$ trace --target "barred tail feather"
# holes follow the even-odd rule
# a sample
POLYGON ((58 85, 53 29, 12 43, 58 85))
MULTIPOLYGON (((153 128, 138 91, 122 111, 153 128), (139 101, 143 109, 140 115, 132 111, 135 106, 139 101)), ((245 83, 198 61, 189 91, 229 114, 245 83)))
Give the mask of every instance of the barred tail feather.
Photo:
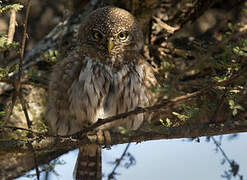
POLYGON ((89 144, 91 145, 86 145, 82 147, 79 148, 79 151, 76 164, 74 171, 74 179, 79 180, 101 180, 101 175, 102 177, 101 170, 101 148, 99 145, 93 144, 89 144))

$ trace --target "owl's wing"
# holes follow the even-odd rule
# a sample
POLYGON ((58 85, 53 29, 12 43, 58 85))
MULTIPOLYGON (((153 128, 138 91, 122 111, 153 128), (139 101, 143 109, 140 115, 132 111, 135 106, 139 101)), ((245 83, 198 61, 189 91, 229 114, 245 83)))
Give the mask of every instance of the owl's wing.
POLYGON ((104 72, 104 68, 93 60, 87 57, 79 57, 77 54, 72 56, 68 56, 59 63, 56 66, 50 82, 49 93, 49 98, 47 116, 48 122, 50 123, 54 133, 61 135, 73 134, 74 133, 81 130, 91 124, 97 121, 97 119, 102 117, 103 111, 103 102, 109 88, 109 81, 108 74, 104 72))
MULTIPOLYGON (((49 98, 47 114, 47 119, 51 125, 54 133, 56 134, 63 135, 72 134, 83 129, 87 125, 96 121, 100 116, 101 111, 103 108, 103 101, 108 90, 109 86, 108 78, 102 67, 87 57, 80 57, 73 55, 74 56, 69 56, 56 65, 54 72, 53 70, 52 78, 50 82, 49 93, 49 98)), ((101 147, 95 144, 89 144, 91 145, 86 145, 80 148, 78 156, 77 163, 74 173, 75 179, 90 180, 101 180, 101 147)))

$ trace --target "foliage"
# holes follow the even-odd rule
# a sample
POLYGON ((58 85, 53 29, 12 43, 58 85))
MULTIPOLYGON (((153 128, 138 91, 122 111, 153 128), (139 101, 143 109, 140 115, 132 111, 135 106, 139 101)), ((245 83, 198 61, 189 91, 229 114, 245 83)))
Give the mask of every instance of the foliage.
POLYGON ((241 118, 241 112, 246 111, 243 105, 244 101, 246 84, 246 73, 247 65, 246 61, 247 53, 247 40, 240 35, 245 35, 245 32, 238 32, 243 27, 238 24, 234 24, 229 22, 227 28, 223 34, 221 42, 217 45, 213 44, 207 46, 203 40, 196 40, 191 47, 192 54, 187 50, 181 50, 175 53, 177 57, 181 57, 181 63, 179 60, 175 61, 167 56, 163 58, 157 76, 162 78, 163 85, 162 83, 160 87, 153 88, 153 91, 163 97, 174 97, 183 95, 185 96, 190 93, 212 86, 209 90, 197 97, 197 100, 188 101, 180 105, 176 112, 174 110, 172 113, 182 124, 185 122, 193 122, 188 120, 201 119, 203 113, 213 116, 213 112, 218 113, 220 106, 226 107, 224 109, 228 108, 232 111, 232 115, 240 120, 241 118), (195 61, 193 65, 183 63, 189 58, 195 61), (219 86, 213 86, 213 84, 221 83, 222 82, 227 82, 219 86), (184 80, 188 85, 184 85, 184 80))
POLYGON ((17 42, 7 43, 7 36, 5 34, 1 33, 0 34, 0 52, 3 52, 11 49, 15 49, 19 47, 19 43, 17 42))
POLYGON ((10 74, 18 69, 18 65, 17 64, 13 64, 13 65, 8 66, 4 68, 1 68, 0 66, 0 78, 5 78, 9 76, 9 74, 10 74))
POLYGON ((47 54, 41 53, 42 57, 43 55, 44 60, 50 63, 55 63, 57 61, 58 51, 59 50, 49 50, 47 54))
POLYGON ((0 1, 0 14, 1 14, 5 13, 11 9, 15 9, 13 10, 17 11, 21 10, 24 6, 18 3, 11 4, 7 5, 2 5, 2 1, 0 1))

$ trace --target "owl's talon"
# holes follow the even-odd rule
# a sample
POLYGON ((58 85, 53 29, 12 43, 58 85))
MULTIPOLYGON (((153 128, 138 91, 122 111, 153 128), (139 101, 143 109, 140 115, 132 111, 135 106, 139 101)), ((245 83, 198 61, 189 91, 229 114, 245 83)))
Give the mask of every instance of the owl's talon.
POLYGON ((104 133, 105 141, 105 145, 110 145, 111 143, 111 136, 109 131, 107 130, 105 130, 104 133))
POLYGON ((98 132, 97 130, 97 141, 99 144, 110 145, 111 143, 111 136, 109 131, 107 130, 101 131, 103 130, 99 130, 98 132))
POLYGON ((104 144, 104 137, 103 132, 104 131, 101 130, 97 131, 97 142, 100 144, 104 144))

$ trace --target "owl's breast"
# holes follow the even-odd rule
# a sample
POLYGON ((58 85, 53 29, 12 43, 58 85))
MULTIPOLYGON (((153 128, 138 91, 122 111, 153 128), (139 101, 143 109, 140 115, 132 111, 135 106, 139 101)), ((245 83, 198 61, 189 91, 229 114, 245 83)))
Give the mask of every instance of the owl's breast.
MULTIPOLYGON (((133 64, 127 64, 123 65, 117 70, 100 62, 95 59, 85 58, 84 61, 78 71, 78 77, 74 79, 68 91, 68 96, 70 114, 75 117, 71 122, 75 126, 83 127, 95 123, 100 118, 105 118, 133 110, 138 107, 143 107, 151 105, 151 96, 148 88, 145 82, 146 75, 145 66, 133 64)), ((127 129, 132 130, 139 128, 145 118, 145 114, 141 113, 140 114, 129 116, 126 118, 106 124, 101 128, 103 129, 110 128, 114 130, 121 126, 127 129)))
MULTIPOLYGON (((142 67, 136 66, 124 65, 118 72, 114 72, 112 75, 111 83, 110 83, 108 95, 105 99, 104 108, 104 112, 105 116, 112 116, 133 110, 138 107, 144 107, 150 105, 151 96, 144 84, 144 72, 142 67)), ((144 119, 144 114, 139 114, 137 115, 128 117, 119 121, 115 123, 114 127, 122 126, 128 129, 137 129, 142 123, 144 119)))

